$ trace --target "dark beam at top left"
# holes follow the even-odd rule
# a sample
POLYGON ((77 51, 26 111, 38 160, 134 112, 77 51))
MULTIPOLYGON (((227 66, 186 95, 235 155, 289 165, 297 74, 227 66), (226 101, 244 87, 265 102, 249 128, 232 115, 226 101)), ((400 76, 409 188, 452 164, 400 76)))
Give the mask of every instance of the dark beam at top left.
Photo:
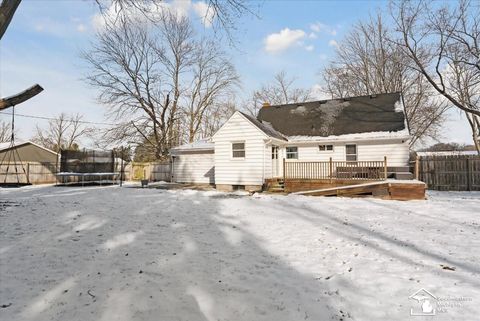
POLYGON ((0 99, 0 110, 6 109, 10 107, 15 106, 24 102, 30 99, 38 94, 43 91, 43 88, 39 85, 37 84, 15 95, 9 97, 3 98, 0 99))
POLYGON ((0 38, 1 40, 10 23, 13 17, 15 12, 21 1, 22 0, 1 0, 0 9, 0 38))

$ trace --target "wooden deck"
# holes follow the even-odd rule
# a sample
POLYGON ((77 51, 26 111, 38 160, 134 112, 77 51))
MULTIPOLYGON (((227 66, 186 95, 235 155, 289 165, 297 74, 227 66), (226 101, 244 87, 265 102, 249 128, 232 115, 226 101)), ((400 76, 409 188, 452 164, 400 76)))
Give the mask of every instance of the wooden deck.
POLYGON ((386 180, 388 181, 357 183, 349 185, 337 186, 326 188, 312 190, 298 191, 292 194, 315 196, 332 196, 359 197, 370 196, 383 199, 400 200, 424 200, 426 187, 425 183, 417 181, 386 180))

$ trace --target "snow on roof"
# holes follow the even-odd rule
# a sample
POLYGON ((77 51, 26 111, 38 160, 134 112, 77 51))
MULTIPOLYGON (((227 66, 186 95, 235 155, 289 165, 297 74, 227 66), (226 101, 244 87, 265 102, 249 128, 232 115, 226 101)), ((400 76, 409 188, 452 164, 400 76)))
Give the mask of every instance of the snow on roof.
POLYGON ((263 107, 259 112, 257 119, 264 122, 269 122, 274 129, 285 136, 294 137, 298 136, 307 137, 332 137, 377 132, 386 133, 408 131, 401 93, 393 93, 373 95, 318 101, 306 102, 263 107))
POLYGON ((209 137, 190 143, 175 147, 171 149, 172 152, 179 151, 185 151, 204 150, 213 150, 214 148, 214 143, 211 142, 211 138, 209 137))
POLYGON ((419 156, 455 156, 474 155, 478 155, 477 151, 431 151, 427 152, 417 152, 415 153, 419 156))
POLYGON ((365 140, 386 139, 409 139, 410 137, 407 127, 399 131, 387 132, 370 132, 351 134, 338 135, 322 136, 288 136, 288 142, 316 142, 355 141, 365 140))
MULTIPOLYGON (((9 142, 3 142, 5 143, 0 143, 0 151, 3 150, 4 150, 10 147, 11 143, 9 142)), ((21 144, 20 142, 19 144, 15 144, 17 145, 21 144)))

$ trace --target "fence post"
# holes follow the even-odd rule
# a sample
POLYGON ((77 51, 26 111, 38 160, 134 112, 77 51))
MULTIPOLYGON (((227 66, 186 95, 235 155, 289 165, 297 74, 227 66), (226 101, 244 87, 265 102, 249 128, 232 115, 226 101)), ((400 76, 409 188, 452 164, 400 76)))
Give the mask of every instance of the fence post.
POLYGON ((384 156, 384 180, 388 179, 387 178, 387 174, 388 176, 387 171, 387 156, 384 156))
POLYGON ((467 191, 471 191, 472 189, 472 182, 473 174, 470 167, 471 163, 470 158, 468 157, 466 158, 467 180, 467 191))
POLYGON ((329 173, 330 183, 332 183, 333 173, 333 161, 331 156, 329 159, 329 173))
POLYGON ((417 154, 415 162, 415 179, 418 180, 419 180, 420 175, 419 173, 420 163, 419 165, 420 159, 420 158, 417 154))
POLYGON ((284 183, 285 185, 286 175, 286 162, 284 157, 283 160, 283 177, 284 183))
POLYGON ((31 183, 30 182, 30 162, 27 162, 26 171, 26 176, 27 184, 31 183))

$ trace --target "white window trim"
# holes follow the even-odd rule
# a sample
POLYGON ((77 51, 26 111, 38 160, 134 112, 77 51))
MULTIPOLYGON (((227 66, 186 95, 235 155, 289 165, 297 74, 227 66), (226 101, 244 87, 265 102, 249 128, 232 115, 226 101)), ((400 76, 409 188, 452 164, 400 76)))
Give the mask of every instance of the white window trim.
POLYGON ((350 162, 357 162, 358 160, 358 145, 356 144, 345 144, 345 161, 350 162), (355 152, 357 153, 353 154, 347 154, 347 145, 354 145, 355 147, 355 152), (354 161, 347 160, 347 156, 350 155, 354 155, 356 156, 356 160, 354 161))
POLYGON ((299 150, 298 146, 286 146, 285 149, 285 160, 298 160, 299 158, 299 150), (288 158, 288 154, 290 153, 287 152, 287 148, 293 148, 293 147, 297 148, 297 153, 296 151, 297 157, 295 158, 288 158))
POLYGON ((245 141, 233 141, 231 142, 230 155, 230 159, 233 160, 245 160, 246 153, 246 145, 245 141), (233 144, 237 144, 239 143, 243 143, 244 145, 244 149, 243 149, 245 157, 234 157, 233 154, 233 144))
POLYGON ((320 144, 316 147, 318 147, 318 152, 323 153, 333 153, 335 150, 335 145, 331 144, 320 144), (320 146, 325 146, 326 149, 326 146, 332 146, 332 150, 326 150, 328 149, 322 150, 320 150, 320 146))

